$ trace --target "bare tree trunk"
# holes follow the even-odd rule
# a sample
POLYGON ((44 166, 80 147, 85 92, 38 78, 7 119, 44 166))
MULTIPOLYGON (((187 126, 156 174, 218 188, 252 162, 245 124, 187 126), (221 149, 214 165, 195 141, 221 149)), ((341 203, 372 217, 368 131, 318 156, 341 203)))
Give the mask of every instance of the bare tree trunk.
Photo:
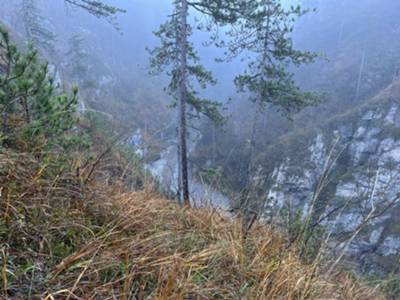
POLYGON ((187 34, 188 26, 187 22, 188 8, 187 0, 181 0, 180 23, 179 47, 181 51, 180 64, 180 76, 179 99, 179 114, 178 137, 179 150, 180 170, 182 191, 181 192, 184 204, 190 206, 189 189, 188 169, 187 148, 187 127, 186 112, 187 90, 187 34))
MULTIPOLYGON (((178 201, 180 205, 183 205, 182 185, 182 177, 181 158, 181 150, 180 133, 179 126, 178 124, 177 131, 177 164, 178 168, 177 181, 178 179, 177 191, 178 201)), ((178 112, 177 117, 179 120, 180 113, 181 112, 178 112)))
POLYGON ((257 128, 259 120, 260 113, 258 108, 256 104, 254 115, 253 118, 253 122, 252 126, 250 139, 249 144, 250 142, 249 154, 249 158, 247 166, 247 172, 246 176, 247 180, 246 184, 249 185, 251 180, 251 175, 253 168, 253 158, 256 146, 257 128))
POLYGON ((246 236, 248 232, 257 218, 258 214, 254 208, 256 197, 255 193, 257 188, 255 183, 252 179, 252 174, 254 167, 254 160, 253 158, 255 150, 256 144, 256 136, 259 117, 260 112, 256 104, 254 113, 253 122, 251 130, 251 134, 249 142, 249 148, 245 181, 245 189, 242 193, 240 201, 240 206, 242 217, 242 225, 243 235, 246 236))

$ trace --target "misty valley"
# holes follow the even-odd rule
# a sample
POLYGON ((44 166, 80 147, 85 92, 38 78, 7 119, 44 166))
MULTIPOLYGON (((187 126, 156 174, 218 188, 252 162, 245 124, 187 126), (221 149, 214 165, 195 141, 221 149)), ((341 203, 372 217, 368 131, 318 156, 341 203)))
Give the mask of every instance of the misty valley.
POLYGON ((400 2, 396 0, 96 0, 0 0, 0 299, 278 299, 400 299, 400 2))

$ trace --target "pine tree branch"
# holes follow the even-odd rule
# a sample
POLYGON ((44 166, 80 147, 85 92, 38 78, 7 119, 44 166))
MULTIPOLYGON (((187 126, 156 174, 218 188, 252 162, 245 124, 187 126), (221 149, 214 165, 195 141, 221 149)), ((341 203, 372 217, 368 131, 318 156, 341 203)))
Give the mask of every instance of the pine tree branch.
POLYGON ((99 0, 63 0, 67 3, 71 5, 85 10, 89 13, 93 15, 98 18, 103 18, 107 20, 113 27, 119 30, 118 24, 116 21, 116 15, 120 13, 125 13, 126 10, 113 6, 106 4, 99 0))

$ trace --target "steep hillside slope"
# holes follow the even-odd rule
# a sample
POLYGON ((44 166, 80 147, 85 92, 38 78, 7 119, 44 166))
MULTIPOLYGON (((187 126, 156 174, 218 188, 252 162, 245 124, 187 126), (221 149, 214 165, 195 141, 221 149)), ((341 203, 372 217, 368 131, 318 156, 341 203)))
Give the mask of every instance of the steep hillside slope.
POLYGON ((291 206, 303 210, 304 214, 311 212, 315 221, 319 221, 329 229, 336 241, 332 246, 339 254, 342 248, 348 257, 359 262, 363 271, 372 271, 379 274, 398 273, 400 253, 400 196, 399 192, 400 176, 399 168, 400 160, 400 83, 398 79, 387 88, 365 103, 340 115, 333 117, 320 126, 306 130, 294 132, 281 138, 277 144, 270 148, 258 158, 264 169, 270 168, 270 161, 279 161, 269 180, 268 211, 291 206), (349 245, 345 242, 354 239, 349 245))
POLYGON ((384 299, 375 290, 362 287, 345 274, 330 277, 322 275, 315 265, 307 265, 300 262, 293 247, 288 248, 285 238, 273 228, 257 224, 248 235, 244 236, 239 222, 222 217, 218 212, 210 210, 194 210, 177 206, 148 192, 125 192, 120 184, 108 184, 100 180, 86 184, 79 180, 73 168, 69 171, 65 165, 60 169, 56 156, 44 163, 28 153, 20 153, 0 148, 0 246, 0 298, 7 299, 272 299, 384 299))
MULTIPOLYGON (((0 134, 0 299, 252 299, 384 299, 377 289, 363 287, 347 273, 328 272, 321 264, 307 264, 300 259, 298 248, 272 225, 256 223, 250 231, 244 230, 239 220, 224 217, 214 210, 197 210, 178 206, 151 192, 147 175, 133 153, 125 150, 123 145, 117 143, 110 126, 102 126, 95 114, 79 118, 75 112, 77 101, 75 92, 66 105, 62 105, 69 96, 56 94, 52 79, 47 84, 49 93, 42 95, 43 85, 33 89, 27 105, 9 110, 2 109, 2 114, 8 117, 0 134), (23 117, 31 109, 33 119, 23 117), (38 102, 49 109, 38 110, 38 102)), ((9 91, 22 85, 7 71, 1 93, 5 103, 18 104, 18 92, 13 98, 9 91)), ((28 68, 17 69, 19 76, 37 79, 30 71, 40 68, 43 81, 50 78, 47 68, 36 64, 30 64, 28 68)), ((33 85, 36 80, 26 80, 33 85)), ((4 41, 8 40, 3 31, 4 41)))

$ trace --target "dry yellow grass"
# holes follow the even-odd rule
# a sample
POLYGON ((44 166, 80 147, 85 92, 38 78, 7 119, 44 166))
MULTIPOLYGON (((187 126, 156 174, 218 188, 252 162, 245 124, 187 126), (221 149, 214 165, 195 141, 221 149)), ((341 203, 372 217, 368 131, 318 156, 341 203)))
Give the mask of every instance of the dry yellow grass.
POLYGON ((217 212, 210 210, 194 210, 181 208, 145 192, 120 195, 110 198, 109 206, 118 210, 114 213, 118 218, 109 231, 66 259, 55 268, 55 274, 70 277, 71 283, 76 279, 73 285, 61 291, 48 292, 48 300, 53 295, 76 295, 76 298, 97 299, 265 299, 380 299, 379 295, 371 290, 360 286, 350 279, 342 278, 340 282, 334 283, 335 278, 329 279, 321 277, 317 274, 316 266, 300 264, 294 249, 288 251, 285 239, 272 228, 259 225, 255 227, 244 241, 241 226, 237 221, 221 217, 217 212), (111 276, 106 281, 100 277, 109 271, 111 276), (68 271, 78 268, 82 273, 68 271))
POLYGON ((378 292, 361 286, 354 280, 342 275, 332 278, 325 278, 316 265, 305 265, 298 259, 295 248, 288 249, 287 241, 274 227, 256 224, 244 240, 241 223, 236 219, 224 217, 214 210, 182 208, 148 191, 126 192, 118 185, 108 186, 98 180, 86 185, 67 168, 57 173, 50 159, 44 165, 31 155, 6 152, 0 154, 0 184, 2 191, 0 206, 0 272, 1 296, 6 299, 211 299, 384 299, 378 292))

